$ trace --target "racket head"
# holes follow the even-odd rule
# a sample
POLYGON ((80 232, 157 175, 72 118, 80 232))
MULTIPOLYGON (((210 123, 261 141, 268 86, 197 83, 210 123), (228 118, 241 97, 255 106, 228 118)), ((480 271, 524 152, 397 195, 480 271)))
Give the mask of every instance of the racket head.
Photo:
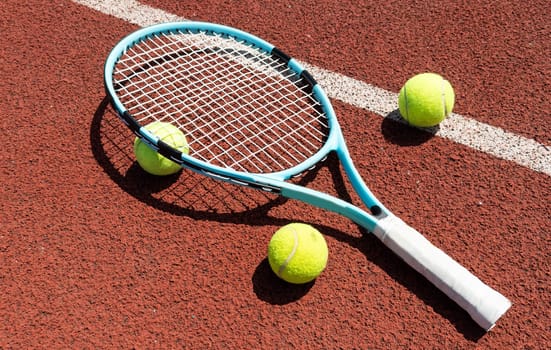
POLYGON ((332 151, 344 147, 342 134, 329 98, 309 73, 296 61, 271 44, 253 35, 231 27, 204 22, 175 22, 156 25, 137 30, 121 40, 111 51, 105 63, 104 80, 106 91, 117 114, 136 135, 161 154, 185 167, 209 176, 243 185, 254 185, 263 177, 285 180, 312 168, 332 151), (168 145, 146 130, 143 126, 155 120, 170 122, 182 129, 190 144, 190 154, 184 154, 168 145), (257 154, 246 154, 243 158, 272 158, 275 165, 260 161, 260 166, 249 159, 232 159, 229 163, 219 160, 231 152, 243 155, 250 147, 247 143, 253 144, 257 154), (223 76, 217 84, 225 85, 219 90, 235 89, 221 99, 212 100, 208 89, 217 89, 216 83, 209 85, 208 80, 217 75, 223 76), (214 146, 194 145, 195 140, 210 139, 216 133, 216 153, 210 158, 201 153, 214 146), (158 92, 165 83, 172 87, 169 99, 158 92), (203 120, 211 118, 225 121, 214 126, 203 124, 203 120), (165 107, 149 109, 143 106, 158 103, 161 98, 165 107), (250 87, 240 86, 241 81, 249 81, 249 75, 262 78, 250 81, 250 87), (235 121, 239 120, 246 132, 233 130, 235 121), (236 116, 243 104, 248 106, 244 111, 246 119, 236 116), (204 100, 215 108, 195 105, 196 100, 204 100), (239 71, 245 66, 246 73, 239 72, 236 78, 231 71, 235 65, 239 71), (292 90, 289 96, 281 97, 281 106, 277 100, 284 90, 292 90), (286 153, 286 148, 293 148, 292 154, 280 159, 280 153, 286 153), (154 83, 142 81, 150 76, 160 76, 154 83), (200 80, 193 69, 206 63, 207 68, 199 68, 200 80), (164 80, 163 75, 167 72, 179 71, 164 80), (232 139, 221 146, 217 144, 226 137, 232 139), (291 114, 294 120, 289 121, 284 114, 291 114), (226 106, 231 106, 235 110, 226 111, 226 106), (193 84, 200 84, 195 88, 187 88, 193 84), (259 139, 269 140, 263 145, 259 139), (145 97, 145 101, 134 102, 145 97), (301 129, 309 129, 303 134, 301 129), (261 91, 257 96, 256 88, 261 91), (223 77, 226 73, 232 77, 223 77))

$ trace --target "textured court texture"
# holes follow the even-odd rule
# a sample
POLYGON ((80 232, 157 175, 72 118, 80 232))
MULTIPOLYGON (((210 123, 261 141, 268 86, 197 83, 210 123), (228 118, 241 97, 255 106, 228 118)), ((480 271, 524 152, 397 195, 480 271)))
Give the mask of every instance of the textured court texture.
MULTIPOLYGON (((532 153, 482 137, 488 125, 532 141, 544 167, 551 147, 550 12, 547 2, 490 1, 482 3, 412 1, 407 7, 400 1, 348 1, 242 2, 150 0, 144 1, 1 1, 0 92, 2 151, 0 155, 0 349, 203 349, 207 348, 300 349, 550 349, 551 261, 551 176, 508 159, 530 157, 532 153), (141 25, 169 17, 215 22, 236 27, 264 38, 299 60, 331 74, 318 79, 330 90, 350 81, 365 83, 355 96, 370 96, 370 86, 396 94, 409 76, 428 71, 438 72, 452 82, 456 93, 455 112, 471 121, 472 129, 460 133, 496 152, 482 151, 468 143, 412 129, 397 121, 397 111, 372 110, 377 100, 360 106, 332 99, 354 162, 373 191, 390 209, 484 281, 512 300, 513 306, 489 333, 484 333, 469 316, 371 236, 344 218, 300 203, 210 180, 187 171, 159 179, 143 172, 132 156, 133 135, 122 125, 106 102, 102 76, 104 60, 115 43, 141 25), (315 282, 300 286, 285 285, 272 273, 265 256, 269 239, 279 227, 296 221, 310 223, 325 235, 329 249, 328 267, 315 282), (512 158, 496 156, 512 149, 519 154, 512 158)), ((296 182, 346 197, 351 187, 343 181, 336 158, 332 157, 296 182)))

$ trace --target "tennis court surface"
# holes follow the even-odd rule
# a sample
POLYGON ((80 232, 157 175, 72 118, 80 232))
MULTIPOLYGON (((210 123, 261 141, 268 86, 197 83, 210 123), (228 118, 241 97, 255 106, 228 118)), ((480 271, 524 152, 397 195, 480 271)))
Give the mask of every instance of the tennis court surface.
MULTIPOLYGON (((0 128, 3 138, 0 156, 1 195, 0 238, 0 349, 203 349, 207 348, 300 349, 550 349, 551 266, 551 62, 551 14, 546 1, 520 3, 497 1, 475 4, 386 1, 332 1, 273 2, 62 0, 53 2, 4 0, 0 5, 2 41, 0 45, 0 128), (365 230, 339 215, 270 194, 209 179, 187 170, 166 178, 147 175, 135 161, 132 146, 134 138, 109 105, 103 85, 103 64, 112 47, 130 32, 155 23, 183 20, 207 21, 239 28, 269 41, 304 64, 329 95, 356 166, 370 188, 388 208, 514 304, 490 332, 484 332, 469 315, 365 230), (329 248, 328 268, 312 283, 290 286, 276 278, 265 259, 270 236, 280 227, 291 222, 307 222, 324 234, 329 248), (408 78, 422 72, 438 72, 451 82, 457 95, 454 111, 435 134, 411 128, 398 121, 397 93, 408 78)), ((333 155, 296 182, 359 203, 333 155)))

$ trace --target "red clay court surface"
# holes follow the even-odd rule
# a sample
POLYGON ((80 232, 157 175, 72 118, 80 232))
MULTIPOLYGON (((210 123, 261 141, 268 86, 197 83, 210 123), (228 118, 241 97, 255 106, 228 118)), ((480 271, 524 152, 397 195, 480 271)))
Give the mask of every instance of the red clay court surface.
MULTIPOLYGON (((348 220, 300 203, 217 182, 186 172, 162 180, 146 175, 133 160, 131 135, 107 105, 102 81, 103 63, 113 45, 139 26, 71 1, 3 0, 0 4, 2 41, 0 45, 1 179, 0 274, 0 349, 148 349, 203 348, 258 349, 551 349, 551 243, 551 175, 413 129, 357 107, 333 100, 354 161, 374 192, 388 207, 489 285, 511 299, 513 306, 487 334, 461 309, 388 250, 383 244, 348 220), (314 283, 293 287, 277 280, 265 260, 268 241, 277 228, 293 221, 309 222, 325 234, 330 252, 328 267, 314 283)), ((264 38, 300 60, 396 93, 410 76, 425 71, 439 72, 453 83, 457 97, 454 112, 536 141, 547 150, 551 147, 551 14, 547 1, 495 1, 474 4, 416 1, 407 6, 399 1, 305 1, 295 2, 205 1, 195 2, 150 0, 132 6, 148 5, 185 18, 235 26, 264 38)), ((349 186, 343 183, 331 157, 322 167, 304 180, 309 186, 345 196, 349 186)))

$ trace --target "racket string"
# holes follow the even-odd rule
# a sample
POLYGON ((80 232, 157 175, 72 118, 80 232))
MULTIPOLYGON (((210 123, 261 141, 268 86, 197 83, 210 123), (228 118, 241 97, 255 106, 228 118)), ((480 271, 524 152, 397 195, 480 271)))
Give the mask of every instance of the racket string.
MULTIPOLYGON (((210 128, 210 133, 205 133, 194 141, 204 147, 193 150, 201 154, 208 151, 212 156, 209 161, 213 162, 223 157, 233 150, 239 150, 241 146, 251 142, 255 149, 261 149, 263 146, 257 145, 251 135, 242 132, 250 127, 256 127, 254 131, 262 134, 263 130, 250 120, 250 111, 252 106, 252 102, 239 103, 234 108, 235 101, 226 101, 222 104, 220 100, 212 100, 212 110, 210 114, 216 116, 206 126, 210 128), (234 144, 234 147, 225 149, 221 148, 219 152, 215 152, 209 151, 209 145, 216 145, 212 136, 213 134, 219 138, 224 137, 231 140, 229 143, 234 144), (231 115, 232 111, 237 117, 232 121, 227 121, 227 115, 231 115), (203 142, 205 138, 208 142, 203 142)), ((232 79, 226 82, 215 80, 210 83, 216 90, 213 92, 220 92, 229 86, 237 85, 231 89, 237 95, 241 95, 241 99, 259 100, 261 96, 253 90, 249 91, 245 91, 239 84, 243 77, 237 73, 232 79), (256 93, 260 96, 251 96, 256 93)), ((272 170, 268 164, 264 162, 259 158, 255 156, 254 152, 249 151, 247 156, 240 152, 241 156, 240 161, 252 156, 255 160, 252 165, 259 161, 266 168, 272 170)), ((203 100, 203 95, 208 95, 200 88, 197 94, 190 94, 197 98, 190 98, 196 102, 203 100)), ((190 125, 196 127, 187 131, 192 134, 197 133, 199 122, 195 119, 189 121, 190 125)), ((198 113, 194 110, 195 118, 203 118, 202 113, 198 113)), ((232 168, 241 162, 237 161, 231 164, 224 164, 232 168)), ((274 158, 270 157, 271 162, 277 162, 274 158)), ((244 151, 251 149, 243 147, 244 151)), ((258 118, 255 122, 262 122, 258 118)), ((220 144, 216 146, 220 149, 220 144)), ((255 166, 260 171, 260 167, 255 166)))
MULTIPOLYGON (((243 130, 251 130, 255 132, 254 136, 264 135, 267 139, 268 143, 262 147, 266 149, 273 146, 283 147, 282 151, 286 150, 283 146, 292 148, 297 154, 301 154, 308 150, 302 143, 298 143, 298 146, 302 146, 302 151, 288 141, 283 135, 292 132, 292 129, 285 130, 284 127, 289 121, 293 121, 293 116, 276 122, 269 122, 273 117, 277 117, 277 114, 262 106, 254 107, 252 102, 248 102, 236 109, 239 113, 235 121, 241 125, 241 128, 227 134, 226 137, 232 137, 236 134, 240 134, 246 138, 240 141, 239 137, 234 137, 238 144, 243 145, 254 139, 246 136, 243 130), (247 111, 248 107, 252 107, 257 111, 261 111, 261 117, 258 117, 253 120, 250 115, 252 111, 247 111), (276 129, 280 134, 275 133, 276 129), (241 114, 240 109, 244 109, 241 114), (264 123, 265 119, 269 123, 264 123), (274 134, 273 137, 268 134, 274 134)), ((226 130, 228 125, 219 123, 214 131, 226 130)), ((301 141, 308 143, 312 147, 316 147, 306 138, 302 137, 301 141)), ((305 127, 305 123, 298 123, 296 126, 299 130, 305 127)), ((293 157, 296 162, 303 161, 305 158, 300 159, 293 157)), ((210 137, 206 133, 203 138, 210 137)), ((228 152, 226 149, 220 156, 228 152)), ((287 165, 293 165, 290 161, 287 165)), ((201 139, 196 140, 200 143, 201 139)), ((202 149, 197 150, 201 153, 202 149)), ((300 133, 296 134, 301 137, 300 133)), ((234 163, 239 165, 239 162, 234 163)))
POLYGON ((271 172, 287 169, 302 162, 320 149, 327 135, 329 127, 318 101, 301 87, 305 85, 300 76, 287 67, 285 63, 244 42, 222 36, 183 32, 156 35, 129 48, 117 64, 114 76, 119 96, 131 114, 143 124, 153 120, 168 121, 176 124, 188 137, 192 156, 215 165, 251 172, 271 172))

